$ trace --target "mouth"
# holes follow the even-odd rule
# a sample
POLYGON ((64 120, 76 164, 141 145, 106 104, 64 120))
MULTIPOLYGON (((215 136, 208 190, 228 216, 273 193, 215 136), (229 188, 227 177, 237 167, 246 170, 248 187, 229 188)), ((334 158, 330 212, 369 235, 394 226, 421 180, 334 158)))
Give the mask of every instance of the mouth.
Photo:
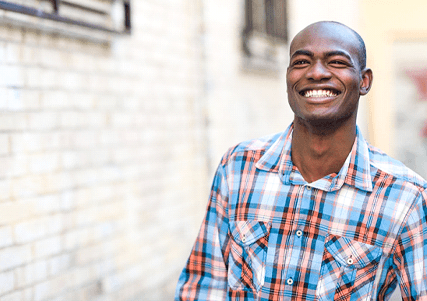
POLYGON ((337 90, 333 89, 308 89, 300 92, 298 93, 302 96, 308 98, 322 98, 335 97, 342 93, 341 92, 337 90))

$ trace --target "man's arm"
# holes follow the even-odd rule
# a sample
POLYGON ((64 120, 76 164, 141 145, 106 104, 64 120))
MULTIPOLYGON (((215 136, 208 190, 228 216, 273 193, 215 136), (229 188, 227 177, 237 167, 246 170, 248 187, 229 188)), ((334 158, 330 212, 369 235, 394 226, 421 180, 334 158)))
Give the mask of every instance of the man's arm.
POLYGON ((427 195, 424 189, 420 194, 415 205, 410 212, 405 226, 400 236, 398 244, 396 249, 394 261, 397 267, 402 299, 405 300, 427 300, 427 219, 427 195))
POLYGON ((201 228, 186 265, 181 274, 178 283, 175 295, 175 300, 225 300, 227 292, 227 271, 229 247, 228 222, 227 206, 228 200, 228 188, 223 167, 219 166, 215 175, 212 187, 206 215, 203 221, 201 228))

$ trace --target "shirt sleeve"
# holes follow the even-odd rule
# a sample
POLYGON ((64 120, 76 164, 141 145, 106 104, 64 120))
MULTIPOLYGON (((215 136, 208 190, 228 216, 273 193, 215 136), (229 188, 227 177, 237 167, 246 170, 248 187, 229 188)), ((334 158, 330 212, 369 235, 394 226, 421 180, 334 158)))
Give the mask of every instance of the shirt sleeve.
POLYGON ((216 172, 212 186, 206 214, 202 224, 197 238, 185 267, 180 275, 175 295, 175 301, 182 300, 225 300, 227 292, 227 272, 229 248, 228 217, 227 213, 228 195, 228 188, 224 168, 220 165, 216 172))
POLYGON ((424 189, 420 194, 415 205, 410 212, 406 223, 400 236, 396 250, 394 261, 397 267, 397 277, 399 278, 402 300, 427 300, 427 224, 426 220, 427 212, 427 203, 426 205, 427 195, 424 189))

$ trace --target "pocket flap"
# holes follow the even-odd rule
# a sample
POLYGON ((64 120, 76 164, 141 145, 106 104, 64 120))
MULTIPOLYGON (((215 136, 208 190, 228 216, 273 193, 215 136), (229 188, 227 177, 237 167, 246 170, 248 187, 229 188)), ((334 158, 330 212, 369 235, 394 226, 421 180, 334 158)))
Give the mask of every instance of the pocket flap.
POLYGON ((249 245, 253 243, 259 239, 265 236, 269 233, 271 227, 271 223, 267 222, 252 220, 245 221, 235 221, 230 224, 231 229, 231 233, 235 241, 244 246, 249 245))
POLYGON ((366 267, 370 264, 374 264, 378 262, 382 254, 382 249, 378 247, 364 243, 348 239, 349 238, 331 235, 325 245, 327 250, 341 265, 351 267, 353 266, 358 269, 366 267))

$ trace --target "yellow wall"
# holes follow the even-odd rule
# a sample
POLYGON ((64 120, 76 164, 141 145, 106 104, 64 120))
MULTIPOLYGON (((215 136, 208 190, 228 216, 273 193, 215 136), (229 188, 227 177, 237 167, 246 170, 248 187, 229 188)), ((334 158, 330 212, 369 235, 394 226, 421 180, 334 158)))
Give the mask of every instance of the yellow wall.
MULTIPOLYGON (((393 106, 393 80, 394 68, 392 52, 392 47, 394 42, 403 40, 418 41, 422 40, 427 41, 427 1, 423 0, 407 0, 403 1, 379 0, 361 0, 361 7, 360 15, 361 27, 361 33, 367 45, 368 57, 368 66, 372 68, 374 73, 374 82, 373 87, 367 99, 369 103, 369 112, 367 112, 369 120, 369 140, 373 144, 389 154, 393 156, 393 128, 395 113, 393 106)), ((412 55, 408 52, 408 56, 412 55)))

